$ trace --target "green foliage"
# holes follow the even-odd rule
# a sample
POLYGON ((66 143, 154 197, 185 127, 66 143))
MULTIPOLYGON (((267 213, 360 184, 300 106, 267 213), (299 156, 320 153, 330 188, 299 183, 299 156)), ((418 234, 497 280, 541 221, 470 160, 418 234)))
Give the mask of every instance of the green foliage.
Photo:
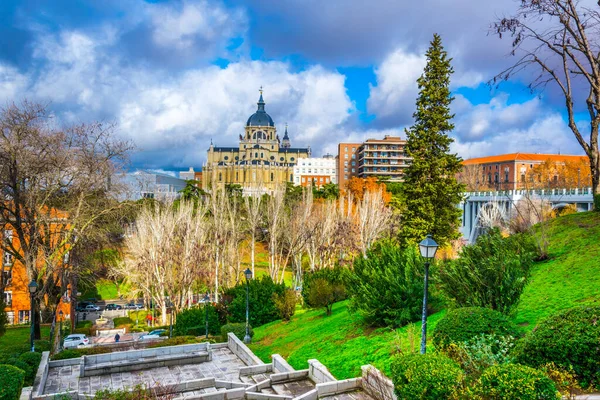
POLYGON ((221 323, 215 307, 210 305, 205 307, 206 306, 192 308, 184 310, 177 315, 176 322, 173 328, 173 332, 174 336, 192 335, 196 336, 205 335, 205 310, 208 306, 208 317, 209 334, 216 335, 220 333, 221 323))
POLYGON ((594 200, 594 211, 599 212, 600 212, 600 194, 594 194, 593 198, 594 200))
POLYGON ((448 311, 446 315, 438 322, 433 332, 432 339, 434 346, 438 349, 443 349, 447 347, 451 344, 459 344, 470 341, 475 338, 481 335, 490 335, 520 337, 520 332, 516 325, 501 313, 487 308, 473 307, 466 307, 448 311))
POLYGON ((119 327, 133 324, 133 322, 131 318, 129 317, 117 317, 113 319, 113 321, 115 328, 119 327))
POLYGON ((169 391, 156 382, 154 387, 149 387, 139 384, 131 388, 111 390, 108 389, 96 391, 93 400, 154 400, 170 398, 170 396, 163 394, 169 391))
POLYGON ((207 194, 198 186, 199 182, 195 180, 186 180, 186 186, 180 191, 181 195, 181 200, 188 201, 192 201, 197 202, 201 197, 201 196, 207 194))
POLYGON ((45 340, 41 339, 39 340, 35 340, 34 343, 35 351, 38 352, 50 351, 51 349, 51 344, 49 340, 45 340))
POLYGON ((560 397, 553 382, 542 372, 526 366, 517 364, 505 364, 491 367, 484 372, 479 381, 473 389, 473 397, 485 399, 528 400, 542 400, 559 399, 560 397))
POLYGON ((458 259, 446 261, 436 277, 442 291, 460 307, 476 306, 481 307, 487 307, 508 314, 517 306, 521 295, 528 281, 535 254, 535 245, 528 234, 515 234, 504 238, 498 229, 494 228, 486 234, 479 236, 475 243, 464 247, 460 253, 458 259))
MULTIPOLYGON (((228 333, 231 332, 235 334, 240 340, 243 340, 246 334, 246 327, 245 323, 232 323, 221 326, 221 338, 222 342, 228 342, 228 333)), ((249 327, 249 334, 251 338, 255 335, 251 325, 249 327)))
POLYGON ((19 399, 22 387, 23 387, 25 374, 21 369, 11 365, 0 365, 0 400, 15 400, 19 399))
POLYGON ((320 308, 325 308, 326 314, 327 316, 331 315, 333 304, 344 299, 346 295, 344 286, 332 283, 322 278, 318 278, 313 280, 309 289, 308 290, 308 301, 313 307, 320 308))
POLYGON ((28 386, 33 385, 33 384, 38 367, 41 361, 42 355, 36 351, 37 352, 25 352, 20 355, 18 360, 25 364, 24 368, 18 365, 11 363, 10 364, 17 366, 25 371, 25 385, 28 386))
POLYGON ((202 337, 198 338, 194 336, 177 336, 167 339, 159 341, 161 342, 154 343, 149 346, 150 348, 165 347, 172 346, 176 345, 191 344, 206 342, 207 340, 202 337))
POLYGON ((92 336, 92 328, 90 327, 86 327, 88 328, 76 328, 74 331, 74 333, 79 334, 84 334, 88 336, 92 336))
POLYGON ((312 283, 316 280, 321 279, 325 280, 333 286, 339 286, 342 290, 337 290, 340 297, 337 301, 346 300, 346 293, 345 286, 350 277, 350 272, 347 268, 340 266, 335 266, 333 269, 325 268, 311 272, 306 273, 303 278, 301 294, 305 305, 309 307, 321 307, 315 304, 311 304, 309 293, 310 293, 312 283))
POLYGON ((330 200, 338 199, 340 195, 340 190, 338 185, 333 183, 329 183, 324 185, 319 188, 313 185, 313 195, 316 199, 320 198, 330 200))
POLYGON ((458 363, 463 371, 471 378, 478 378, 484 370, 492 366, 508 363, 512 361, 510 353, 514 345, 514 338, 511 336, 486 335, 482 334, 467 341, 456 344, 452 343, 442 351, 450 358, 458 363))
POLYGON ((90 355, 110 353, 112 351, 110 348, 102 347, 91 347, 89 348, 67 349, 61 351, 51 356, 51 360, 60 360, 80 357, 84 355, 90 355))
POLYGON ((395 392, 399 399, 430 399, 434 400, 455 398, 462 384, 464 377, 463 373, 455 362, 441 354, 413 354, 397 357, 393 362, 391 368, 392 372, 391 377, 395 387, 395 392))
MULTIPOLYGON (((375 326, 390 326, 395 327, 402 326, 420 319, 422 314, 422 300, 424 285, 422 272, 423 264, 421 257, 417 253, 414 247, 402 249, 395 245, 388 243, 382 243, 368 251, 366 258, 360 257, 354 261, 354 273, 349 281, 348 290, 351 295, 351 309, 357 311, 364 319, 367 324, 375 326)), ((430 299, 429 304, 433 309, 438 301, 435 294, 430 292, 430 299)))
POLYGON ((297 296, 295 291, 291 289, 286 289, 283 294, 273 294, 273 300, 277 309, 279 313, 279 317, 284 320, 289 321, 294 314, 296 308, 297 296))
POLYGON ((600 306, 582 306, 559 312, 541 322, 519 345, 517 349, 517 362, 536 367, 552 362, 557 366, 566 369, 572 368, 583 388, 600 385, 600 306))
MULTIPOLYGON (((263 276, 249 281, 249 310, 250 324, 254 326, 259 326, 272 321, 279 319, 279 312, 273 300, 273 294, 281 295, 285 290, 285 285, 276 283, 268 276, 263 276)), ((238 285, 229 289, 225 293, 224 300, 227 305, 230 322, 245 322, 246 316, 246 283, 243 282, 238 285)))
POLYGON ((450 146, 453 141, 448 135, 454 128, 450 106, 453 99, 450 90, 450 75, 454 72, 450 61, 442 45, 440 36, 436 34, 426 54, 427 62, 423 75, 417 80, 419 93, 416 104, 417 110, 413 115, 415 122, 413 126, 406 130, 407 142, 405 149, 412 161, 405 170, 403 189, 406 205, 402 217, 400 239, 402 244, 418 243, 429 234, 442 246, 448 244, 450 240, 459 238, 458 228, 461 211, 456 206, 460 201, 464 186, 457 182, 456 176, 461 169, 461 158, 455 154, 450 154, 450 146))
POLYGON ((81 321, 78 321, 76 325, 76 328, 90 328, 93 326, 93 322, 89 320, 85 320, 81 321))
POLYGON ((18 368, 24 372, 24 385, 32 385, 35 377, 36 371, 29 365, 24 361, 18 358, 11 358, 6 360, 0 361, 1 364, 10 365, 14 366, 14 367, 18 368))

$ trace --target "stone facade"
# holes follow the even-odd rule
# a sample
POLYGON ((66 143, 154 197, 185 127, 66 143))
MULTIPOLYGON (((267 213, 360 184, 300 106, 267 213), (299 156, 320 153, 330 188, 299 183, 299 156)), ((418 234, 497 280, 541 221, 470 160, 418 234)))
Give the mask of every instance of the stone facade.
POLYGON ((297 148, 291 147, 291 142, 286 128, 283 140, 280 139, 273 120, 265 111, 265 104, 261 92, 257 112, 250 117, 246 124, 244 135, 240 135, 238 147, 218 147, 211 144, 208 150, 207 162, 203 168, 202 181, 202 188, 208 192, 214 184, 223 187, 229 184, 240 185, 246 194, 251 194, 259 185, 263 192, 271 192, 287 182, 294 183, 293 169, 300 158, 310 158, 310 148, 297 148))

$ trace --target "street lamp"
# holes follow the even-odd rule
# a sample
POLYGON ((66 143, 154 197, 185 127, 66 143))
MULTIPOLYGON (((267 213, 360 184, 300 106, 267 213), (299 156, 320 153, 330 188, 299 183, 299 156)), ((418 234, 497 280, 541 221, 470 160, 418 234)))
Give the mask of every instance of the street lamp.
POLYGON ((30 303, 31 307, 30 314, 30 323, 31 327, 30 336, 30 344, 31 352, 35 352, 34 341, 34 328, 35 330, 34 323, 35 319, 34 318, 34 296, 38 288, 38 284, 36 282, 33 278, 28 287, 30 294, 30 303))
POLYGON ((246 302, 246 334, 244 338, 244 343, 250 343, 251 339, 249 332, 249 281, 252 277, 252 272, 248 267, 244 272, 244 273, 246 280, 247 297, 246 302))
POLYGON ((62 349, 62 341, 63 323, 63 316, 64 314, 62 310, 60 310, 59 313, 60 324, 59 337, 59 349, 62 349))
POLYGON ((426 354, 427 315, 428 283, 428 281, 430 260, 434 258, 438 247, 438 245, 432 238, 431 234, 428 234, 426 238, 418 244, 421 256, 426 260, 425 263, 424 292, 423 302, 422 319, 421 354, 426 354))
POLYGON ((204 297, 204 304, 205 320, 205 324, 206 332, 205 330, 206 339, 208 339, 209 334, 208 327, 209 329, 208 320, 208 304, 210 300, 210 298, 208 294, 207 293, 204 297))

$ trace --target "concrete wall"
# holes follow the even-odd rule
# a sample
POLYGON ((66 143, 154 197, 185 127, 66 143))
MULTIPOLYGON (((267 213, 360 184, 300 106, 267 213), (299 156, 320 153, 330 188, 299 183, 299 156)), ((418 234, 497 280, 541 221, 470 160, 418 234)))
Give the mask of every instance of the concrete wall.
POLYGON ((308 367, 309 372, 309 376, 311 380, 316 383, 321 383, 335 381, 336 379, 322 363, 315 359, 310 359, 312 360, 308 360, 309 368, 308 367))
POLYGON ((272 361, 273 369, 275 372, 291 372, 295 370, 292 366, 287 363, 287 362, 281 355, 277 354, 274 354, 270 357, 272 357, 272 361))
POLYGON ((365 365, 361 367, 362 373, 362 384, 363 390, 377 400, 397 400, 396 394, 394 392, 394 387, 393 382, 380 371, 372 365, 365 365))
POLYGON ((227 344, 229 349, 237 356, 248 365, 260 365, 265 363, 261 360, 240 340, 231 331, 228 335, 228 340, 227 344))
POLYGON ((42 358, 37 371, 36 374, 31 395, 34 398, 43 395, 43 393, 48 374, 49 364, 49 352, 47 351, 42 353, 42 358))
POLYGON ((353 391, 361 388, 361 382, 362 378, 354 378, 350 379, 320 383, 319 382, 316 386, 319 398, 327 396, 331 396, 342 393, 347 392, 353 391))

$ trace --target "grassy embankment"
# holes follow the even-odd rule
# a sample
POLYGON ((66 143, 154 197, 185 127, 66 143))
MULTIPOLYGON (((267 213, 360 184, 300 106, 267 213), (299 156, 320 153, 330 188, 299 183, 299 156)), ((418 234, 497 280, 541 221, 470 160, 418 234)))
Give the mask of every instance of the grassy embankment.
MULTIPOLYGON (((307 368, 307 359, 316 358, 325 364, 339 380, 360 375, 360 366, 370 363, 389 373, 390 355, 398 352, 399 347, 405 352, 412 348, 417 350, 420 338, 420 322, 394 331, 387 329, 370 330, 361 325, 358 316, 349 314, 346 301, 334 306, 333 315, 326 318, 321 310, 299 310, 290 322, 275 322, 256 328, 254 342, 251 347, 259 357, 267 361, 272 353, 280 353, 296 368, 307 368)), ((539 321, 555 311, 583 304, 600 304, 600 213, 580 213, 557 218, 548 224, 549 259, 535 264, 530 281, 524 292, 513 319, 527 330, 532 330, 539 321)), ((442 316, 443 312, 428 317, 429 333, 442 316)))

